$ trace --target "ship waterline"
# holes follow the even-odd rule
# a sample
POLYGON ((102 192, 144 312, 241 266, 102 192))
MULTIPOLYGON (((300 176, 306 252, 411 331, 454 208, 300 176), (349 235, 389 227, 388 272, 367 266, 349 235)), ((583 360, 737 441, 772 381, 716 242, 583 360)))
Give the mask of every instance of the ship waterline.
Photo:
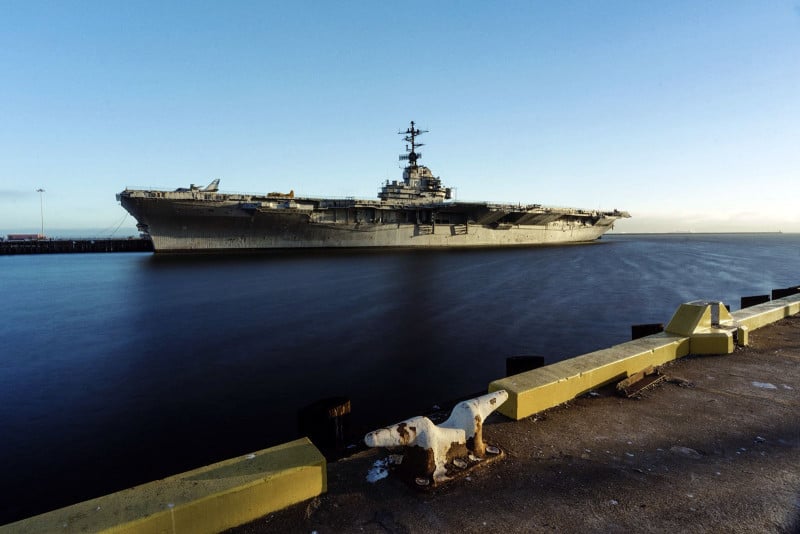
POLYGON ((391 247, 469 247, 567 243, 593 241, 609 228, 603 225, 559 224, 536 226, 519 226, 500 230, 467 224, 394 224, 390 223, 340 224, 312 224, 280 215, 265 215, 252 220, 231 218, 209 218, 202 220, 187 218, 171 223, 167 221, 161 226, 173 229, 168 232, 150 232, 155 251, 187 251, 241 250, 269 248, 328 248, 391 247))
POLYGON ((410 144, 401 160, 409 160, 401 181, 385 182, 376 200, 313 198, 295 198, 294 194, 271 193, 264 195, 218 193, 218 179, 204 188, 193 186, 172 191, 127 189, 118 195, 121 205, 137 219, 139 229, 151 237, 155 252, 222 252, 266 249, 398 247, 409 248, 452 248, 523 246, 594 241, 611 228, 616 220, 629 216, 626 212, 544 207, 538 204, 516 205, 450 201, 450 192, 428 168, 417 164, 418 158, 416 137, 425 132, 415 128, 413 121, 410 128, 401 133, 410 144))

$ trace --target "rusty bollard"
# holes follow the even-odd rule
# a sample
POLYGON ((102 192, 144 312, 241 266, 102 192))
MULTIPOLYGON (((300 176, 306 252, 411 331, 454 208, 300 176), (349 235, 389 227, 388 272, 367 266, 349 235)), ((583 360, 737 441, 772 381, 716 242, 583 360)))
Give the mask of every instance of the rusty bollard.
POLYGON ((500 454, 499 449, 484 444, 482 431, 484 419, 508 399, 508 394, 504 389, 462 402, 454 407, 449 418, 438 427, 428 417, 420 416, 368 433, 364 439, 366 444, 371 447, 402 448, 402 461, 398 467, 398 474, 408 481, 412 481, 419 486, 433 486, 449 480, 451 473, 465 470, 479 464, 489 455, 496 456, 500 454))

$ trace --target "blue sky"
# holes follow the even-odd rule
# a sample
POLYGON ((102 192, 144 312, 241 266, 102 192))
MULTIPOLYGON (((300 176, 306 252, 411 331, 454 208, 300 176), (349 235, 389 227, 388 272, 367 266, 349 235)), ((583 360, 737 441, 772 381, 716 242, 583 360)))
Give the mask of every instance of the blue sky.
POLYGON ((635 218, 617 224, 617 231, 800 231, 800 210, 797 199, 800 155, 800 2, 768 1, 401 2, 138 2, 134 1, 50 2, 0 0, 0 233, 38 230, 41 221, 38 188, 44 188, 45 232, 52 236, 68 232, 134 234, 134 224, 114 198, 126 185, 174 188, 221 178, 222 190, 258 192, 295 190, 296 194, 374 198, 381 181, 398 178, 402 138, 395 133, 413 120, 427 130, 422 161, 464 200, 490 200, 630 211, 635 218))

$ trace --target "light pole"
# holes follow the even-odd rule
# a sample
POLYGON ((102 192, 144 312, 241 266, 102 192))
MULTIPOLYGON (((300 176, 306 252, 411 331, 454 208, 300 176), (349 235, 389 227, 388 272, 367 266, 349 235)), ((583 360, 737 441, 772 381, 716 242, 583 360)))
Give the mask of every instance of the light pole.
POLYGON ((40 196, 40 205, 41 227, 41 237, 43 240, 44 236, 43 211, 43 193, 46 191, 42 188, 39 188, 35 191, 38 192, 40 196))

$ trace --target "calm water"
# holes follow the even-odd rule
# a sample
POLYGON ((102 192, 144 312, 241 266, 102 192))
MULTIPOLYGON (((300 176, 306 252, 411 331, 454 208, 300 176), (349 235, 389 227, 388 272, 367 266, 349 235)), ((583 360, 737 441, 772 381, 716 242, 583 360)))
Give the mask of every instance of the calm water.
POLYGON ((703 298, 723 300, 737 310, 740 298, 799 283, 800 235, 684 235, 664 236, 610 236, 593 245, 509 250, 286 254, 229 258, 161 258, 146 254, 108 254, 0 257, 0 463, 3 467, 0 524, 9 521, 295 438, 297 409, 322 397, 341 395, 351 398, 357 433, 427 411, 434 404, 485 389, 489 381, 503 376, 507 355, 542 354, 551 362, 628 340, 631 324, 667 322, 680 303, 703 298))

